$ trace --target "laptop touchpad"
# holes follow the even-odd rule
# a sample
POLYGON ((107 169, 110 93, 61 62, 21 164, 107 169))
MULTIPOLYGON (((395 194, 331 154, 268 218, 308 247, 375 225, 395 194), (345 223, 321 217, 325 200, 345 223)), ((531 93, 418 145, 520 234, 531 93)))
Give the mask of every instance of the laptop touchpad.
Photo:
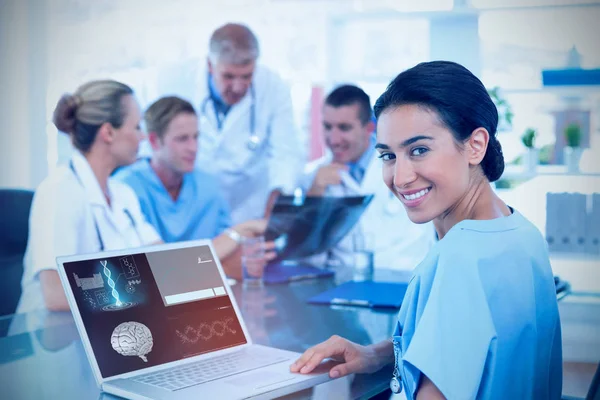
POLYGON ((236 386, 251 386, 258 389, 282 382, 295 380, 298 377, 287 373, 281 373, 263 370, 263 371, 246 374, 232 379, 226 380, 226 383, 236 386))

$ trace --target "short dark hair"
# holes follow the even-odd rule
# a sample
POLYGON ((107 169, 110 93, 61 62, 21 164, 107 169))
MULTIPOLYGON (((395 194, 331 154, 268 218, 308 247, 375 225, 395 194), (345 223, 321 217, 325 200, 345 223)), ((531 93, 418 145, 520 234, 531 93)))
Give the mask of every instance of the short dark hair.
POLYGON ((154 132, 162 139, 170 122, 178 115, 182 113, 187 113, 197 115, 195 110, 191 103, 181 98, 174 96, 170 96, 161 98, 150 105, 144 114, 144 118, 146 125, 146 130, 149 132, 154 132))
POLYGON ((363 125, 369 122, 372 116, 372 110, 369 96, 359 87, 352 85, 342 85, 333 90, 325 99, 325 104, 336 108, 339 107, 357 104, 359 105, 359 119, 363 125))
POLYGON ((439 115, 441 121, 452 133, 457 142, 462 143, 469 139, 473 131, 479 128, 484 128, 488 131, 490 136, 486 153, 481 163, 484 174, 490 182, 497 181, 504 171, 504 160, 500 143, 497 138, 498 112, 496 107, 482 82, 472 73, 460 64, 446 61, 434 61, 419 64, 399 74, 389 85, 386 90, 376 102, 374 109, 376 119, 386 110, 410 104, 417 105, 435 112, 439 115))

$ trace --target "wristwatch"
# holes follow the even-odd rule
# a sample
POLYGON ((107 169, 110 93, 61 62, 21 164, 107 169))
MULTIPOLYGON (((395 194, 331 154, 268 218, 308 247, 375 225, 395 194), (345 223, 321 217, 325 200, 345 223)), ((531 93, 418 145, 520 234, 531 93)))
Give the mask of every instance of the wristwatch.
POLYGON ((226 235, 238 244, 239 244, 242 242, 243 238, 241 234, 235 230, 231 228, 227 228, 224 232, 226 235))

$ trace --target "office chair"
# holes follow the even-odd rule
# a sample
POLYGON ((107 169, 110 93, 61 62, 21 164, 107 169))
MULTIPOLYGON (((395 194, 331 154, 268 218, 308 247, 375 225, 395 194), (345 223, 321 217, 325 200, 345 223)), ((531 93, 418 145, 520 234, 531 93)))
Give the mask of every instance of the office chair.
POLYGON ((589 388, 588 393, 586 397, 586 400, 600 400, 600 363, 597 368, 589 388))
POLYGON ((586 396, 584 399, 576 397, 570 396, 562 396, 561 400, 600 400, 600 363, 598 366, 594 375, 586 396))
POLYGON ((558 276, 554 276, 555 287, 556 289, 557 301, 561 300, 569 294, 571 290, 571 286, 568 282, 563 280, 559 277, 558 276))
POLYGON ((1 295, 0 308, 0 316, 14 313, 21 295, 21 281, 23 273, 23 260, 26 248, 28 235, 28 220, 33 196, 33 192, 28 190, 8 189, 0 189, 0 291, 1 295))

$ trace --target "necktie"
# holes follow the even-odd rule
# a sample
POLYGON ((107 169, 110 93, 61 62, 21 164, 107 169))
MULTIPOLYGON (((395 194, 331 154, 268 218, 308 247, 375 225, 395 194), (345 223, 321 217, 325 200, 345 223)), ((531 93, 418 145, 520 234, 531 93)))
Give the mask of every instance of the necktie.
POLYGON ((356 165, 350 169, 350 174, 354 179, 356 182, 361 183, 363 176, 364 172, 360 166, 356 165))

